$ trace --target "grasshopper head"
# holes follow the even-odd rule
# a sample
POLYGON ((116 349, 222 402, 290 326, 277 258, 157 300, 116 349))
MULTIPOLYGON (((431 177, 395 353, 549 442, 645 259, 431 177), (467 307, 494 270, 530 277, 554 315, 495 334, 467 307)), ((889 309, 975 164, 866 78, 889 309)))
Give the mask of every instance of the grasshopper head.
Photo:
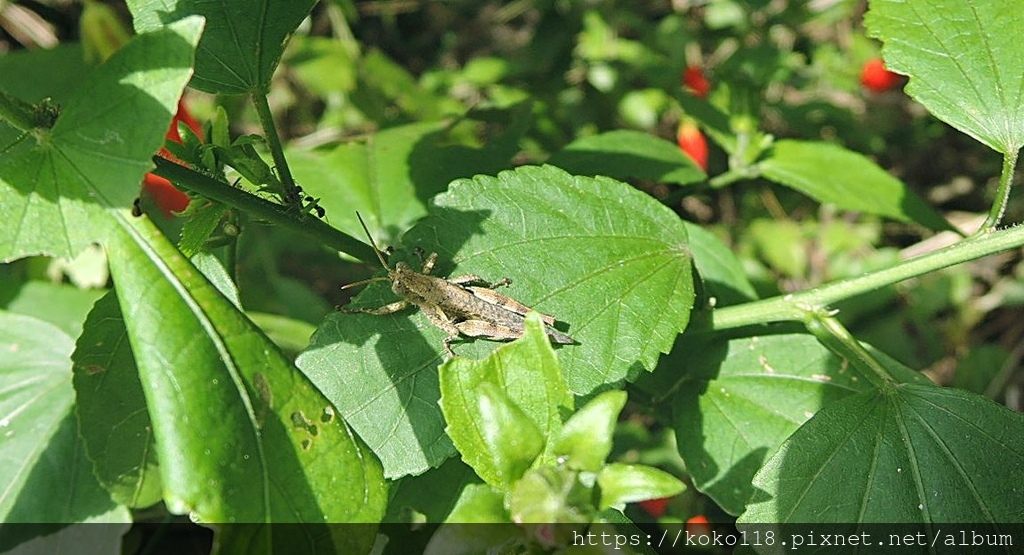
POLYGON ((346 289, 372 282, 387 279, 394 282, 398 274, 397 269, 393 269, 388 266, 360 214, 356 211, 357 217, 373 248, 376 256, 382 266, 388 273, 387 278, 379 277, 363 280, 345 285, 341 289, 346 289))
POLYGON ((399 296, 406 297, 409 292, 406 276, 414 272, 407 263, 400 261, 395 264, 395 269, 388 269, 388 278, 392 283, 392 291, 399 296))

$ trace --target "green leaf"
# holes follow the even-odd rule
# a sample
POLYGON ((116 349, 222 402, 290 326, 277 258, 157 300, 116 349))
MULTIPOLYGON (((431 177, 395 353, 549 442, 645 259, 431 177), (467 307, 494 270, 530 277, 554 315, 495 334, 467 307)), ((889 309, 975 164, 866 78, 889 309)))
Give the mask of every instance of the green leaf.
MULTIPOLYGON (((84 54, 80 44, 62 44, 52 48, 39 48, 6 52, 0 59, 0 75, 12 76, 17 75, 19 79, 5 79, 2 86, 3 92, 24 101, 34 103, 48 97, 60 106, 66 106, 69 99, 86 78, 92 67, 83 62, 84 54)), ((0 117, 0 151, 8 147, 22 132, 9 125, 4 119, 0 117)))
POLYGON ((437 348, 445 334, 426 321, 415 322, 403 315, 377 316, 366 314, 331 313, 322 323, 311 339, 308 347, 296 360, 296 364, 339 410, 346 421, 363 439, 383 464, 385 477, 390 479, 423 472, 440 464, 456 452, 444 429, 445 423, 438 403, 440 396, 436 367, 442 361, 437 348))
MULTIPOLYGON (((676 376, 683 367, 685 371, 677 383, 664 388, 676 390, 673 419, 678 448, 696 487, 711 497, 730 514, 740 514, 753 491, 751 481, 767 457, 791 434, 821 408, 870 387, 869 383, 850 369, 844 361, 826 349, 812 336, 805 334, 783 334, 704 342, 693 340, 683 341, 663 363, 676 376)), ((900 372, 909 379, 916 375, 905 369, 900 372)))
MULTIPOLYGON (((383 514, 387 496, 379 463, 349 429, 324 397, 285 359, 278 349, 160 234, 146 218, 130 219, 109 249, 111 268, 153 426, 167 507, 174 513, 189 512, 194 519, 207 522, 377 522, 383 514)), ((326 541, 342 551, 367 550, 373 539, 372 529, 357 534, 332 528, 310 532, 311 544, 292 544, 292 538, 271 535, 268 527, 229 530, 220 538, 224 544, 287 543, 289 550, 313 550, 326 541)))
POLYGON ((301 34, 294 37, 288 51, 288 56, 285 63, 302 85, 316 96, 325 97, 342 92, 351 92, 357 84, 356 64, 359 44, 354 40, 340 40, 336 37, 310 36, 301 34))
POLYGON ((465 462, 474 469, 483 480, 494 487, 506 490, 530 467, 544 447, 544 436, 531 419, 505 393, 500 386, 488 381, 474 383, 455 372, 445 372, 442 366, 441 397, 442 409, 448 422, 446 430, 465 462))
POLYGON ((105 292, 98 290, 79 289, 68 285, 54 283, 47 281, 30 281, 25 283, 16 291, 11 291, 14 296, 4 308, 10 312, 35 317, 55 325, 68 335, 74 337, 81 335, 83 322, 94 304, 105 292))
POLYGON ((453 358, 439 368, 441 396, 440 405, 448 424, 447 431, 465 462, 474 468, 480 477, 492 485, 506 488, 534 461, 541 450, 560 431, 562 414, 571 410, 573 402, 538 314, 532 312, 527 318, 523 337, 494 351, 490 356, 481 360, 453 358), (527 421, 520 423, 519 415, 527 421))
POLYGON ((516 144, 478 148, 452 143, 447 122, 427 122, 389 128, 367 136, 364 140, 345 143, 329 151, 292 149, 288 151, 292 172, 307 194, 320 199, 331 225, 350 234, 362 237, 363 231, 356 218, 356 211, 360 212, 372 230, 383 228, 384 233, 374 238, 385 244, 396 241, 400 231, 406 229, 425 215, 428 200, 443 190, 454 179, 481 173, 490 174, 505 168, 516 151, 516 144))
MULTIPOLYGON (((0 312, 0 375, 0 440, 4 448, 0 452, 0 479, 5 484, 0 496, 0 521, 7 523, 48 523, 127 522, 130 517, 124 508, 114 504, 92 474, 92 464, 86 459, 73 412, 74 393, 71 386, 70 355, 74 345, 71 337, 53 325, 31 317, 0 312)), ((43 531, 21 531, 0 537, 0 549, 6 549, 43 531)))
POLYGON ((127 3, 132 12, 135 29, 139 33, 155 30, 191 15, 203 15, 206 19, 206 28, 196 49, 195 74, 190 84, 194 88, 216 94, 268 93, 271 78, 279 62, 289 36, 307 16, 316 2, 312 0, 251 0, 228 3, 197 0, 131 0, 127 3))
POLYGON ((104 239, 111 219, 104 209, 130 206, 137 195, 143 175, 152 165, 151 158, 163 143, 168 124, 176 110, 178 99, 191 72, 193 48, 202 26, 198 19, 189 19, 167 28, 135 37, 84 81, 68 101, 51 131, 39 130, 38 145, 25 140, 4 155, 0 171, 0 221, 0 260, 8 260, 38 253, 72 257, 88 244, 104 239))
POLYGON ((258 312, 247 312, 247 316, 279 347, 287 353, 295 354, 300 352, 308 346, 310 339, 316 328, 312 324, 299 320, 278 315, 258 312))
POLYGON ((864 21, 871 35, 883 41, 883 53, 888 69, 911 77, 905 91, 937 117, 995 150, 1008 154, 1018 151, 1024 143, 1024 74, 1020 70, 1024 47, 1015 33, 1006 30, 1024 28, 1024 14, 1015 0, 991 0, 983 2, 960 2, 950 3, 933 0, 910 3, 892 0, 872 0, 864 21))
POLYGON ((605 466, 598 475, 597 482, 600 487, 600 509, 615 508, 623 508, 626 503, 676 496, 686 488, 679 479, 659 469, 647 466, 616 463, 612 463, 605 466))
MULTIPOLYGON (((403 244, 439 254, 437 275, 446 275, 452 263, 459 268, 453 275, 468 273, 491 279, 510 277, 514 282, 506 293, 563 323, 578 344, 559 346, 560 360, 569 389, 580 396, 602 386, 622 383, 653 367, 660 353, 669 350, 677 333, 686 328, 694 297, 690 256, 685 229, 676 214, 647 195, 612 179, 569 176, 558 168, 546 167, 523 167, 494 176, 455 181, 447 193, 437 196, 431 214, 403 237, 403 244)), ((484 341, 462 347, 464 353, 484 354, 492 348, 484 341)), ((413 322, 426 318, 413 314, 413 322)))
POLYGON ((617 130, 575 140, 549 159, 547 163, 561 168, 572 174, 593 176, 603 175, 620 180, 633 179, 642 179, 683 185, 703 181, 706 177, 705 173, 673 143, 646 133, 627 130, 617 130))
POLYGON ((150 506, 160 501, 162 492, 151 421, 116 295, 112 290, 97 302, 86 320, 83 333, 78 339, 72 359, 80 433, 98 479, 116 501, 129 507, 138 508, 150 506))
POLYGON ((468 484, 461 492, 454 507, 445 520, 454 523, 510 523, 511 519, 505 506, 505 496, 503 492, 487 484, 468 484))
POLYGON ((595 397, 566 421, 554 444, 553 454, 561 460, 564 456, 564 464, 569 468, 594 472, 600 470, 611 451, 614 431, 618 416, 625 404, 628 395, 623 391, 609 391, 595 397))
POLYGON ((901 182, 862 155, 828 143, 791 140, 781 140, 774 143, 770 156, 759 164, 763 177, 795 189, 821 202, 834 204, 841 209, 875 214, 903 221, 914 221, 935 230, 952 229, 946 221, 901 182))
POLYGON ((451 359, 439 369, 443 410, 445 385, 450 380, 458 380, 466 391, 472 391, 479 383, 488 382, 501 388, 512 402, 530 418, 542 435, 546 442, 558 434, 562 425, 562 415, 573 409, 573 399, 562 376, 557 360, 538 314, 532 312, 526 319, 524 335, 515 341, 499 348, 482 360, 459 358, 451 359))
POLYGON ((792 278, 802 278, 806 276, 809 263, 809 254, 807 250, 804 232, 800 225, 792 220, 781 220, 758 218, 749 222, 748 233, 756 246, 761 258, 774 270, 785 276, 792 278))
POLYGON ((400 121, 402 116, 422 121, 435 121, 447 116, 463 113, 465 109, 463 104, 451 97, 436 92, 418 83, 415 76, 398 62, 376 48, 370 48, 358 61, 357 89, 349 96, 353 106, 357 108, 370 119, 377 122, 400 121))
POLYGON ((745 522, 845 522, 1006 523, 1019 521, 1024 503, 1024 489, 1019 487, 1019 477, 1024 474, 1024 416, 974 394, 932 385, 902 384, 879 390, 864 391, 825 408, 785 442, 754 479, 755 493, 740 521, 745 522))
POLYGON ((225 205, 212 202, 200 204, 199 202, 190 202, 187 214, 180 233, 179 248, 185 256, 190 257, 202 251, 203 246, 220 224, 228 209, 225 205))
POLYGON ((703 282, 708 294, 716 299, 715 306, 724 306, 757 299, 758 295, 746 275, 741 263, 734 253, 713 233, 697 225, 683 221, 688 236, 693 256, 693 262, 703 282))

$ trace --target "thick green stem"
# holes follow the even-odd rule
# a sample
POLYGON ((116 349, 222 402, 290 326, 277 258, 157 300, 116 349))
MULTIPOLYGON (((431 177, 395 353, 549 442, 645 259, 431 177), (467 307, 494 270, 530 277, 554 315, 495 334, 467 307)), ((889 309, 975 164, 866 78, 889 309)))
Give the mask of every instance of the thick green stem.
POLYGON ((715 331, 751 325, 783 321, 804 321, 808 310, 821 310, 836 302, 944 268, 1024 245, 1024 225, 973 236, 949 247, 908 260, 890 268, 824 285, 802 292, 715 310, 711 313, 711 326, 715 331))
POLYGON ((995 199, 988 216, 978 233, 984 233, 992 230, 999 224, 1005 212, 1011 190, 1018 154, 1018 150, 1014 150, 1004 155, 1003 162, 1003 166, 995 199))
POLYGON ((301 206, 301 197, 289 168, 266 95, 254 92, 251 96, 257 112, 279 177, 286 190, 285 198, 296 199, 296 206, 301 206))
POLYGON ((158 156, 154 156, 153 160, 156 167, 153 173, 208 198, 245 212, 253 217, 266 220, 301 233, 326 246, 347 254, 367 263, 375 264, 377 260, 373 248, 360 240, 346 234, 303 211, 271 202, 158 156))

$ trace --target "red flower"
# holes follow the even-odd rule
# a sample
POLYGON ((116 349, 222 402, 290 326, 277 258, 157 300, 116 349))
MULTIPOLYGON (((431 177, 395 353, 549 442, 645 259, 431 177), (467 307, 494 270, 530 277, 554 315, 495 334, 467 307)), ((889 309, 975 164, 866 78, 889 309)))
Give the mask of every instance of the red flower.
MULTIPOLYGON (((143 181, 142 188, 144 193, 149 195, 167 218, 172 217, 175 212, 180 212, 186 209, 191 198, 176 188, 167 180, 148 172, 143 181)), ((178 122, 182 121, 201 138, 202 134, 201 126, 189 112, 182 99, 179 99, 177 111, 166 133, 166 139, 179 143, 183 142, 178 129, 178 122)), ((174 161, 179 161, 165 148, 161 148, 158 154, 167 159, 174 161)))
POLYGON ((697 98, 705 98, 708 94, 711 88, 711 83, 705 76, 701 68, 693 66, 685 68, 682 78, 683 85, 691 91, 697 98))
POLYGON ((641 501, 639 503, 640 507, 653 517, 658 518, 664 515, 666 511, 666 507, 670 499, 671 498, 660 498, 656 499, 652 499, 641 501))
POLYGON ((707 170, 709 153, 706 139, 695 123, 689 120, 684 119, 680 124, 677 131, 677 143, 680 149, 686 154, 703 170, 707 170))
POLYGON ((144 177, 142 185, 143 193, 152 199, 155 204, 160 208, 165 217, 171 218, 175 213, 183 211, 188 207, 190 199, 186 194, 176 188, 166 179, 155 175, 151 173, 147 173, 144 177))
POLYGON ((861 78, 861 82, 864 87, 874 92, 879 93, 889 90, 897 86, 901 83, 902 79, 900 75, 889 71, 885 68, 883 60, 879 58, 874 58, 867 61, 862 68, 861 78))

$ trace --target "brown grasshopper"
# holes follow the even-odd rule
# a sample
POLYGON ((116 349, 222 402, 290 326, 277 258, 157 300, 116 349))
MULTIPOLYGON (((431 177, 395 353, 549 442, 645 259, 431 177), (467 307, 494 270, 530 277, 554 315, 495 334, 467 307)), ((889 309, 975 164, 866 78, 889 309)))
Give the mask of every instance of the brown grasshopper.
MULTIPOLYGON (((404 262, 397 262, 393 270, 388 266, 359 213, 357 217, 372 245, 379 261, 387 271, 387 276, 372 278, 342 286, 346 289, 374 281, 389 280, 392 284, 392 290, 401 300, 376 309, 359 309, 345 312, 359 312, 380 315, 392 314, 406 308, 411 304, 417 305, 433 324, 449 334, 443 341, 444 351, 450 356, 454 356, 450 343, 460 335, 472 337, 484 337, 494 340, 509 340, 521 337, 524 332, 525 316, 531 309, 513 298, 494 291, 493 287, 511 284, 508 278, 492 284, 475 275, 468 275, 445 279, 429 275, 437 259, 437 253, 430 254, 423 263, 421 271, 417 272, 404 262)), ((557 344, 575 344, 571 337, 554 329, 555 318, 540 313, 548 337, 557 344)))

